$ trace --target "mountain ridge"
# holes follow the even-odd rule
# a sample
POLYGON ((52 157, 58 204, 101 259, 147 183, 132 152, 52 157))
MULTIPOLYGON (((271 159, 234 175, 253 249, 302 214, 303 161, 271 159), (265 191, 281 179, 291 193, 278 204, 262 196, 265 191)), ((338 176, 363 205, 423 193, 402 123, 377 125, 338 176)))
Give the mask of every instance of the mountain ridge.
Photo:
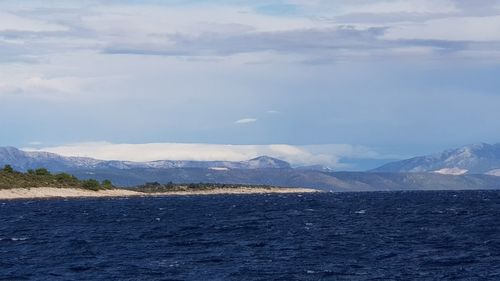
POLYGON ((369 172, 415 173, 413 172, 429 172, 455 174, 497 174, 500 167, 500 143, 495 144, 479 143, 462 146, 458 148, 445 150, 441 152, 388 163, 372 170, 369 172))
MULTIPOLYGON (((11 147, 0 147, 0 165, 9 164, 20 171, 43 167, 55 172, 66 172, 74 175, 81 179, 94 179, 101 180, 108 179, 119 186, 133 187, 149 182, 200 183, 270 185, 274 186, 314 188, 323 190, 340 192, 351 191, 429 190, 488 189, 500 189, 500 177, 494 175, 482 174, 460 173, 461 169, 445 168, 440 168, 442 173, 422 171, 406 172, 385 172, 381 171, 359 172, 336 172, 316 166, 292 168, 288 162, 267 156, 263 156, 244 161, 184 161, 162 160, 149 162, 107 161, 81 157, 66 157, 46 152, 27 152, 11 147), (449 175, 450 171, 459 175, 449 175)), ((480 155, 497 155, 482 151, 483 154, 476 152, 487 147, 486 145, 479 145, 460 150, 451 150, 447 152, 447 158, 438 154, 424 158, 433 169, 432 162, 441 159, 447 159, 451 156, 462 155, 462 158, 451 157, 455 159, 467 160, 471 157, 481 159, 485 157, 480 155)), ((411 171, 413 161, 417 161, 413 159, 402 160, 411 171)), ((397 168, 398 162, 387 164, 397 168)), ((463 161, 460 163, 477 163, 474 161, 463 161)), ((500 169, 494 171, 500 174, 500 169)))
POLYGON ((261 156, 243 161, 203 161, 181 160, 161 160, 142 162, 111 160, 102 160, 86 157, 82 157, 62 156, 54 153, 38 151, 26 151, 18 149, 14 147, 0 147, 0 165, 4 165, 8 164, 17 169, 24 171, 28 169, 34 169, 42 167, 55 171, 66 171, 76 169, 103 169, 110 168, 121 169, 144 168, 204 168, 208 169, 213 168, 242 169, 287 169, 292 167, 288 162, 275 158, 267 156, 261 156))

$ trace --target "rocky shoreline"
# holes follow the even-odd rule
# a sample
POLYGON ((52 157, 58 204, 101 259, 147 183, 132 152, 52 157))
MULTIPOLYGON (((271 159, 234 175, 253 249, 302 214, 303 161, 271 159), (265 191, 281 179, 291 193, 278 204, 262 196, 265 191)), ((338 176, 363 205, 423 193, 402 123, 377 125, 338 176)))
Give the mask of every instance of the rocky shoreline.
POLYGON ((139 197, 160 196, 183 195, 206 195, 229 194, 257 194, 280 193, 304 193, 321 192, 315 189, 297 188, 267 188, 249 187, 227 188, 219 188, 207 190, 172 191, 171 192, 151 193, 138 192, 126 189, 112 189, 95 191, 77 188, 35 187, 37 188, 20 188, 0 189, 0 200, 27 199, 61 198, 95 198, 118 197, 139 197))

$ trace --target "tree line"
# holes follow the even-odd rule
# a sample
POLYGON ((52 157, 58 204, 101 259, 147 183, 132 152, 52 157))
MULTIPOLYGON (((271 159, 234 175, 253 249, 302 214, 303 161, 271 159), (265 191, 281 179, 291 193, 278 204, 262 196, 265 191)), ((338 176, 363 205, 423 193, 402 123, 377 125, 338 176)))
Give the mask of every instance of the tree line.
POLYGON ((81 180, 73 175, 66 173, 52 173, 46 168, 29 169, 25 172, 16 171, 11 165, 5 165, 0 171, 0 188, 33 187, 56 187, 60 188, 69 187, 81 188, 98 191, 96 190, 111 189, 115 187, 110 180, 104 180, 100 182, 95 179, 89 179, 81 180))

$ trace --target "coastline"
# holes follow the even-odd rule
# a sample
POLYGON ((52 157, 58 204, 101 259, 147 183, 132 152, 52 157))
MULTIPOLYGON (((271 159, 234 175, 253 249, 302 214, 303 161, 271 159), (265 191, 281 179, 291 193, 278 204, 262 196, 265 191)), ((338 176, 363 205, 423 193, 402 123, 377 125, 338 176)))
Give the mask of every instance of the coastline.
POLYGON ((0 189, 0 200, 29 199, 50 199, 83 198, 100 198, 123 197, 152 197, 167 196, 206 195, 241 194, 267 194, 276 193, 280 194, 293 193, 309 193, 322 192, 318 190, 303 188, 267 188, 243 187, 227 189, 218 188, 209 190, 186 191, 182 191, 155 193, 146 193, 123 189, 116 189, 96 191, 74 188, 33 187, 35 188, 22 188, 0 189))

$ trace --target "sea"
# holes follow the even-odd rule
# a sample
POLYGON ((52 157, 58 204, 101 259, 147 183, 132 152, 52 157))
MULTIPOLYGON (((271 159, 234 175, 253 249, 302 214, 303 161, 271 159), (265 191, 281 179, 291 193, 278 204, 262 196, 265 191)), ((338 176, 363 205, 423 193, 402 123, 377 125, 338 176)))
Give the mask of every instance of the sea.
POLYGON ((143 198, 0 201, 0 280, 252 280, 493 280, 500 280, 500 191, 408 191, 401 192, 234 195, 151 197, 143 198))

